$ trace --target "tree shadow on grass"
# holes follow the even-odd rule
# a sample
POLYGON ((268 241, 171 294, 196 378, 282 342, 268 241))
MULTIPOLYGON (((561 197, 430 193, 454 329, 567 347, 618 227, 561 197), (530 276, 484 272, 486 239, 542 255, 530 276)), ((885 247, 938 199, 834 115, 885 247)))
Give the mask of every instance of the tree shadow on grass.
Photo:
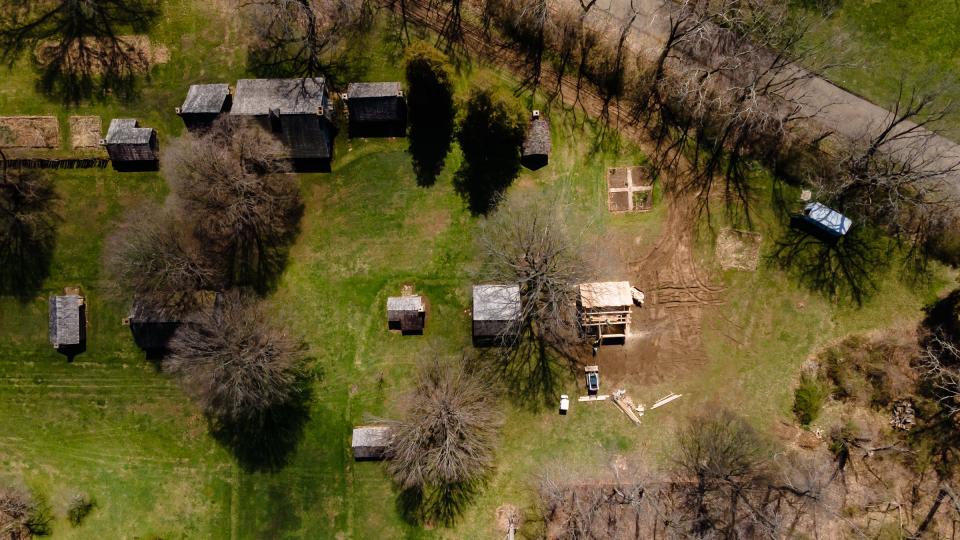
POLYGON ((50 272, 50 267, 55 246, 55 235, 47 234, 35 235, 28 231, 18 230, 0 249, 0 295, 13 296, 22 302, 28 301, 36 296, 50 272))
POLYGON ((265 296, 275 291, 289 260, 289 254, 293 244, 301 232, 303 215, 305 206, 301 201, 286 218, 287 224, 284 228, 285 233, 280 238, 252 238, 244 240, 238 237, 234 260, 235 264, 232 274, 231 285, 238 287, 251 287, 258 295, 265 296))
POLYGON ((571 352, 558 350, 541 337, 528 330, 511 346, 491 348, 481 352, 481 363, 492 367, 489 376, 492 382, 507 392, 511 400, 519 406, 536 411, 555 402, 562 387, 564 376, 573 373, 573 367, 577 364, 576 356, 571 352))
POLYGON ((837 239, 827 238, 810 225, 797 217, 792 217, 791 227, 782 238, 778 240, 770 259, 776 265, 787 272, 808 288, 838 302, 850 300, 859 306, 878 290, 877 277, 889 268, 892 247, 879 231, 864 225, 851 228, 847 234, 837 239))
POLYGON ((402 490, 399 494, 397 500, 397 506, 398 512, 405 521, 411 524, 418 525, 438 524, 447 527, 452 526, 475 496, 479 486, 476 482, 446 484, 441 486, 415 487, 402 490))
POLYGON ((208 423, 211 433, 216 440, 233 454, 242 468, 249 472, 277 472, 287 465, 303 436, 305 426, 309 418, 309 406, 312 399, 312 391, 308 384, 302 383, 300 389, 293 399, 281 405, 270 408, 256 415, 237 421, 226 421, 208 417, 208 423))

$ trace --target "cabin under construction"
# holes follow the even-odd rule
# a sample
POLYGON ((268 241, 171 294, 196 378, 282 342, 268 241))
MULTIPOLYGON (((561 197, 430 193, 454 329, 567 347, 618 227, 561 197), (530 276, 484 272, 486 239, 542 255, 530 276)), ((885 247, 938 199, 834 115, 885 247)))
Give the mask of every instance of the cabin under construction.
POLYGON ((596 337, 598 342, 613 341, 625 342, 631 321, 631 308, 633 304, 633 297, 630 282, 622 281, 616 282, 604 282, 584 283, 579 285, 578 312, 581 325, 585 332, 596 337))

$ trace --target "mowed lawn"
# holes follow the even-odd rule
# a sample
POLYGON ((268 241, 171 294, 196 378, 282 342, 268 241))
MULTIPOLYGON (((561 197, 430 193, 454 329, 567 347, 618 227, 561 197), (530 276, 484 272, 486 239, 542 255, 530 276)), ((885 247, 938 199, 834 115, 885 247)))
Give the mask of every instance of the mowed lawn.
MULTIPOLYGON (((126 212, 144 201, 161 201, 168 193, 159 173, 116 174, 111 169, 55 172, 63 219, 49 279, 35 299, 25 303, 0 298, 0 480, 21 481, 48 498, 55 515, 54 538, 400 538, 404 537, 493 538, 495 508, 509 502, 533 512, 533 487, 539 474, 554 466, 572 470, 599 470, 614 456, 639 454, 667 463, 672 430, 686 414, 718 401, 739 409, 761 426, 788 415, 791 386, 799 365, 816 347, 847 332, 913 322, 947 277, 942 270, 924 287, 909 286, 892 272, 882 277, 882 291, 862 308, 838 306, 802 288, 768 265, 753 273, 732 271, 714 276, 726 286, 724 306, 708 311, 706 321, 708 362, 702 371, 655 388, 629 387, 645 401, 671 390, 686 396, 636 429, 609 404, 575 405, 570 417, 560 417, 549 407, 534 408, 520 396, 508 396, 497 469, 453 528, 423 529, 400 518, 396 494, 379 463, 354 463, 348 443, 353 424, 396 414, 398 398, 410 388, 417 363, 432 356, 459 356, 470 350, 470 285, 479 279, 475 239, 481 219, 470 215, 451 183, 461 158, 455 147, 435 186, 417 187, 404 140, 353 140, 338 138, 333 173, 299 176, 306 207, 301 231, 277 291, 267 299, 272 317, 307 341, 315 398, 302 439, 286 468, 276 473, 246 473, 208 434, 204 419, 176 386, 136 349, 122 321, 127 305, 101 273, 102 242, 126 212), (82 285, 89 302, 88 350, 70 364, 48 346, 46 297, 66 285, 82 285), (409 282, 429 300, 428 322, 424 336, 397 336, 386 331, 384 300, 409 282), (99 505, 83 526, 72 529, 63 516, 68 499, 76 491, 88 492, 99 505)), ((554 150, 550 166, 536 172, 524 171, 508 192, 510 197, 538 197, 569 202, 571 227, 585 229, 589 238, 618 246, 632 259, 646 251, 660 233, 667 210, 663 200, 649 215, 611 216, 605 211, 604 167, 642 162, 642 154, 609 138, 595 149, 593 126, 578 115, 553 110, 554 150)), ((235 49, 239 28, 225 20, 216 3, 169 2, 154 38, 171 48, 171 63, 155 70, 138 103, 83 104, 75 112, 138 117, 160 129, 162 146, 181 131, 174 111, 190 82, 232 81, 245 74, 244 53, 235 49)), ((29 67, 15 72, 0 96, 0 114, 60 112, 59 106, 33 93, 29 67)), ((387 34, 369 44, 368 80, 400 79, 401 71, 387 34)), ((769 208, 769 182, 762 182, 757 198, 766 253, 784 226, 769 208)), ((465 68, 456 81, 462 95, 476 78, 504 75, 465 68)), ((705 231, 697 253, 712 273, 712 233, 705 231)), ((563 379, 566 393, 580 394, 578 375, 563 379)), ((623 261, 602 261, 615 270, 623 261)))
MULTIPOLYGON (((831 70, 828 76, 839 85, 863 96, 883 107, 891 107, 897 98, 898 82, 902 76, 908 83, 931 87, 942 84, 950 88, 944 97, 955 101, 960 99, 960 87, 956 83, 956 74, 960 69, 960 34, 956 31, 960 26, 960 4, 953 0, 927 0, 921 1, 899 0, 842 0, 839 7, 827 23, 816 32, 815 37, 826 39, 839 38, 835 49, 830 57, 834 62, 838 59, 850 65, 831 70)), ((960 119, 954 118, 950 124, 953 138, 960 137, 960 119)))

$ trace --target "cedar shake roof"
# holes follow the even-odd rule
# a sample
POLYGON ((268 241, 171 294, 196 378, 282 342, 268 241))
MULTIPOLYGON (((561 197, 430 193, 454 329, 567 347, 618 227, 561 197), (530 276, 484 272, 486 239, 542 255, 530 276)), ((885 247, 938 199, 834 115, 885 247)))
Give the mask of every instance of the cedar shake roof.
POLYGON ((552 147, 549 122, 542 117, 537 117, 532 120, 527 130, 523 144, 522 153, 523 156, 539 155, 549 155, 552 147))
POLYGON ((49 339, 52 345, 56 348, 67 345, 79 345, 84 337, 82 310, 84 300, 82 296, 76 295, 62 295, 49 298, 49 339))
POLYGON ((105 141, 107 145, 149 145, 155 133, 155 129, 139 127, 138 121, 134 119, 113 119, 110 123, 105 141))
POLYGON ((520 297, 518 285, 474 285, 473 290, 473 321, 511 321, 517 319, 520 314, 520 297))
POLYGON ((393 98, 402 96, 402 90, 400 82, 362 82, 358 83, 348 83, 347 95, 348 99, 380 98, 385 97, 389 97, 393 98))
POLYGON ((180 114, 218 114, 223 112, 230 92, 228 84, 199 84, 197 85, 191 85, 185 100, 180 108, 180 114))
POLYGON ((387 426, 359 426, 353 429, 351 442, 353 453, 355 459, 382 459, 390 441, 391 433, 391 427, 387 426))
POLYGON ((278 111, 280 115, 303 114, 324 114, 327 106, 327 95, 324 77, 298 79, 241 79, 237 83, 231 114, 261 116, 269 115, 271 110, 278 111))

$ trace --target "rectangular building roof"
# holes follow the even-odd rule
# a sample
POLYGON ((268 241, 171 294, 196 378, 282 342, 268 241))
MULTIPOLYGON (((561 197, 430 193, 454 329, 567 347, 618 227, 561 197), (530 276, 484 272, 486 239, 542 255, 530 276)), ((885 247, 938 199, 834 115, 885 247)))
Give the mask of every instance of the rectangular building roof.
POLYGON ((154 132, 153 128, 140 128, 137 119, 112 119, 107 132, 106 140, 106 144, 111 145, 123 144, 138 145, 149 145, 154 132))
POLYGON ((351 443, 353 448, 360 447, 384 447, 389 443, 391 428, 390 426, 358 426, 353 429, 351 443))
POLYGON ((271 109, 278 110, 280 115, 295 114, 321 114, 326 106, 326 93, 325 80, 321 77, 298 79, 241 79, 237 83, 231 114, 250 115, 260 116, 269 114, 271 109))
POLYGON ((387 311, 424 311, 424 305, 422 297, 418 295, 412 295, 410 296, 388 297, 387 302, 387 311))
POLYGON ((603 282, 585 283, 579 285, 580 305, 586 309, 594 309, 598 308, 626 306, 632 305, 633 301, 630 284, 626 281, 619 281, 617 282, 603 282))
POLYGON ((80 307, 83 303, 83 297, 75 295, 52 296, 49 301, 49 338, 51 343, 55 348, 64 345, 78 345, 81 341, 81 324, 80 307))
POLYGON ((181 114, 217 114, 223 111, 224 105, 229 94, 229 84, 203 84, 191 85, 189 89, 185 100, 180 108, 181 114))
POLYGON ((473 285, 473 321, 508 321, 517 319, 520 315, 521 306, 519 289, 519 285, 508 285, 494 284, 490 285, 473 285))
POLYGON ((550 155, 552 145, 549 122, 540 116, 532 120, 525 135, 525 138, 522 147, 522 155, 526 156, 533 155, 550 155))
POLYGON ((803 212, 808 221, 813 223, 832 235, 839 236, 845 235, 849 230, 852 225, 852 221, 838 212, 818 202, 814 202, 806 205, 803 212))
POLYGON ((397 97, 401 95, 402 91, 400 82, 357 82, 357 83, 348 83, 347 94, 348 99, 380 98, 383 97, 397 97))

